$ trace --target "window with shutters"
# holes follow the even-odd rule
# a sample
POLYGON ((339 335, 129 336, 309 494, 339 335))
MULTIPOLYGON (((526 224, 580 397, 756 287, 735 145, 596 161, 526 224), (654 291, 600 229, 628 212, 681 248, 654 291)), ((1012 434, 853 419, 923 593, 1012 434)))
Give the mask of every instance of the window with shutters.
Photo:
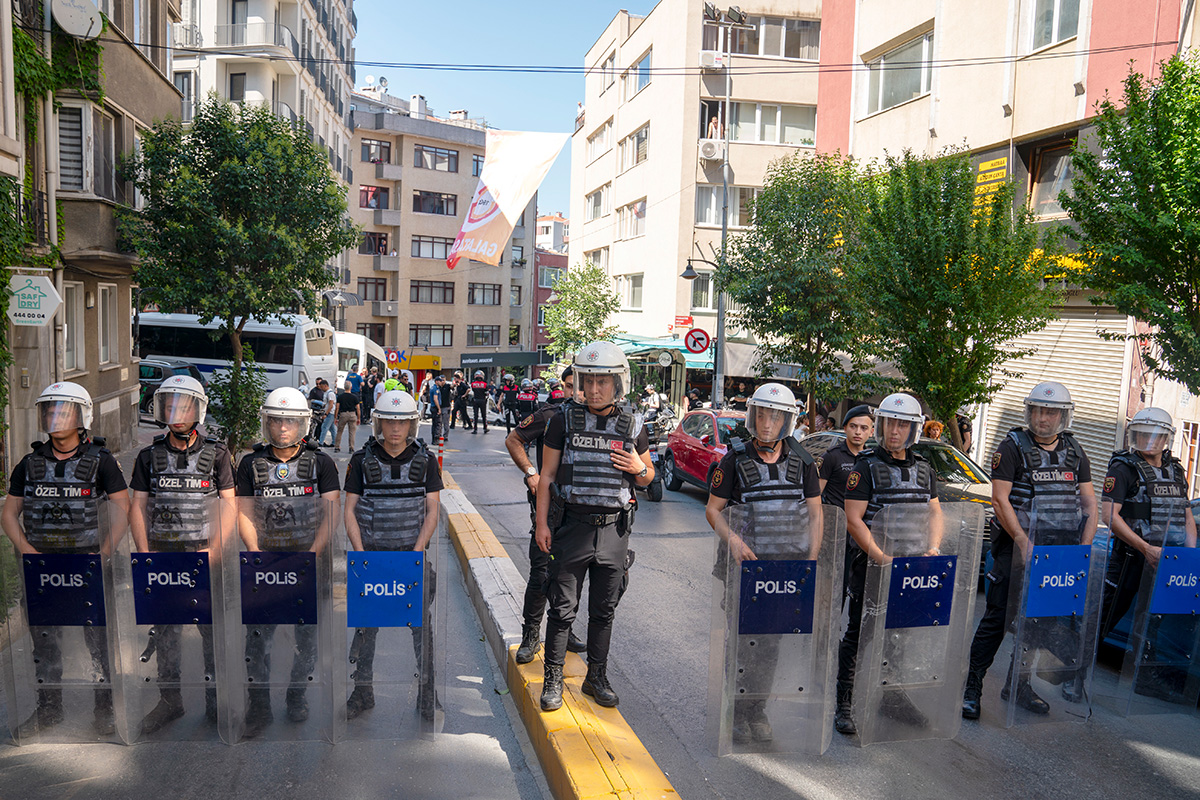
POLYGON ((117 200, 116 148, 117 130, 114 118, 96 106, 64 105, 58 110, 60 172, 59 187, 61 191, 89 193, 111 200, 117 200))
POLYGON ((80 192, 84 190, 85 173, 83 144, 84 140, 83 111, 81 107, 64 105, 58 112, 59 130, 60 190, 80 192))
POLYGON ((112 200, 116 200, 116 169, 114 123, 113 117, 94 107, 92 113, 92 123, 93 166, 94 172, 93 190, 96 195, 112 200))

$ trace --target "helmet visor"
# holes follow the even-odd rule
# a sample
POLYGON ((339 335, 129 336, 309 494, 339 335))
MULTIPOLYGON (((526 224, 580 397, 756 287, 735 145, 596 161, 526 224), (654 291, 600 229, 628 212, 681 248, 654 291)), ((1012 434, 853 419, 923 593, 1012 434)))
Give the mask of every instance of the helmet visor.
POLYGON ((887 416, 880 416, 876 421, 876 439, 886 450, 893 451, 909 448, 917 442, 920 434, 920 426, 918 422, 887 416))
POLYGON ((400 445, 406 447, 416 439, 416 430, 415 419, 372 414, 372 433, 377 440, 385 444, 400 445))
POLYGON ((172 392, 158 391, 153 397, 153 416, 158 423, 166 425, 183 424, 195 425, 200 423, 199 401, 196 397, 172 392))
POLYGON ((594 409, 602 409, 614 404, 623 402, 625 395, 625 387, 628 383, 627 376, 622 373, 594 372, 576 373, 581 402, 594 409))
POLYGON ((1162 426, 1132 423, 1127 427, 1126 438, 1126 448, 1135 451, 1145 453, 1160 453, 1171 446, 1172 432, 1162 426))
POLYGON ((1060 407, 1052 407, 1027 403, 1025 409, 1025 418, 1026 428, 1036 436, 1044 438, 1048 438, 1056 436, 1070 428, 1073 415, 1072 409, 1060 407))
POLYGON ((287 416, 262 412, 262 422, 263 440, 273 446, 279 448, 290 448, 300 443, 305 433, 305 420, 297 416, 287 416))
POLYGON ((795 428, 797 416, 797 412, 761 406, 751 403, 746 418, 746 427, 751 436, 765 443, 776 442, 791 436, 795 428))
POLYGON ((82 409, 78 403, 62 400, 52 400, 38 403, 40 429, 47 434, 77 430, 82 427, 82 409))

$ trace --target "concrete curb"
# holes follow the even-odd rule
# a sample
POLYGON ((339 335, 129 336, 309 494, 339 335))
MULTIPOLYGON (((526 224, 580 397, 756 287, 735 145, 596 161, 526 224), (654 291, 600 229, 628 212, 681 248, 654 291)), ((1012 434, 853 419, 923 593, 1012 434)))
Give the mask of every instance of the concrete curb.
POLYGON ((590 798, 678 798, 673 786, 618 711, 598 706, 580 690, 587 666, 579 656, 569 653, 565 667, 564 707, 546 715, 539 710, 544 666, 540 655, 527 665, 517 665, 514 653, 521 639, 522 611, 525 581, 499 542, 450 475, 444 472, 441 499, 449 517, 450 537, 461 565, 469 594, 496 659, 504 667, 508 688, 524 723, 553 795, 560 800, 584 800, 590 798))

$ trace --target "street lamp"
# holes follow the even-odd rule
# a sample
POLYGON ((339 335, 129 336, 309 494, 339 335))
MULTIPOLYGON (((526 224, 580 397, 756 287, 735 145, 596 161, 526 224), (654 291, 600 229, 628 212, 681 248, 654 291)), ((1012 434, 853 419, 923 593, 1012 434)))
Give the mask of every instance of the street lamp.
MULTIPOLYGON (((717 309, 716 330, 713 346, 713 384, 711 396, 713 408, 720 408, 723 394, 723 363, 725 332, 725 315, 724 292, 717 292, 717 309)), ((700 258, 688 258, 684 272, 679 276, 687 280, 695 280, 699 275, 692 265, 693 261, 710 266, 715 270, 720 268, 720 264, 700 258)), ((723 238, 721 259, 724 263, 724 236, 723 238)), ((716 291, 715 282, 711 288, 716 291)))

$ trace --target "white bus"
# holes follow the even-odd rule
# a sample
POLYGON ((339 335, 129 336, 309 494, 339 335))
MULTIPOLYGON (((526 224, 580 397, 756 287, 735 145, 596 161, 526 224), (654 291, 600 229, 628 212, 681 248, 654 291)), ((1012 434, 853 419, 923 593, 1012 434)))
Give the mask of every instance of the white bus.
MULTIPOLYGON (((243 330, 242 341, 252 348, 255 361, 266 373, 268 391, 282 387, 297 387, 304 383, 313 386, 317 377, 333 378, 336 370, 333 342, 334 329, 327 319, 283 314, 269 323, 248 322, 243 330)), ((232 351, 227 337, 211 338, 210 333, 219 327, 217 320, 201 326, 196 315, 144 312, 139 315, 138 349, 140 358, 156 355, 176 357, 193 362, 209 380, 216 370, 225 370, 232 357, 232 351)))
POLYGON ((337 356, 337 384, 335 389, 339 391, 344 384, 346 376, 351 369, 360 373, 376 366, 378 375, 382 378, 386 378, 386 353, 378 344, 363 335, 338 331, 333 335, 337 356))

